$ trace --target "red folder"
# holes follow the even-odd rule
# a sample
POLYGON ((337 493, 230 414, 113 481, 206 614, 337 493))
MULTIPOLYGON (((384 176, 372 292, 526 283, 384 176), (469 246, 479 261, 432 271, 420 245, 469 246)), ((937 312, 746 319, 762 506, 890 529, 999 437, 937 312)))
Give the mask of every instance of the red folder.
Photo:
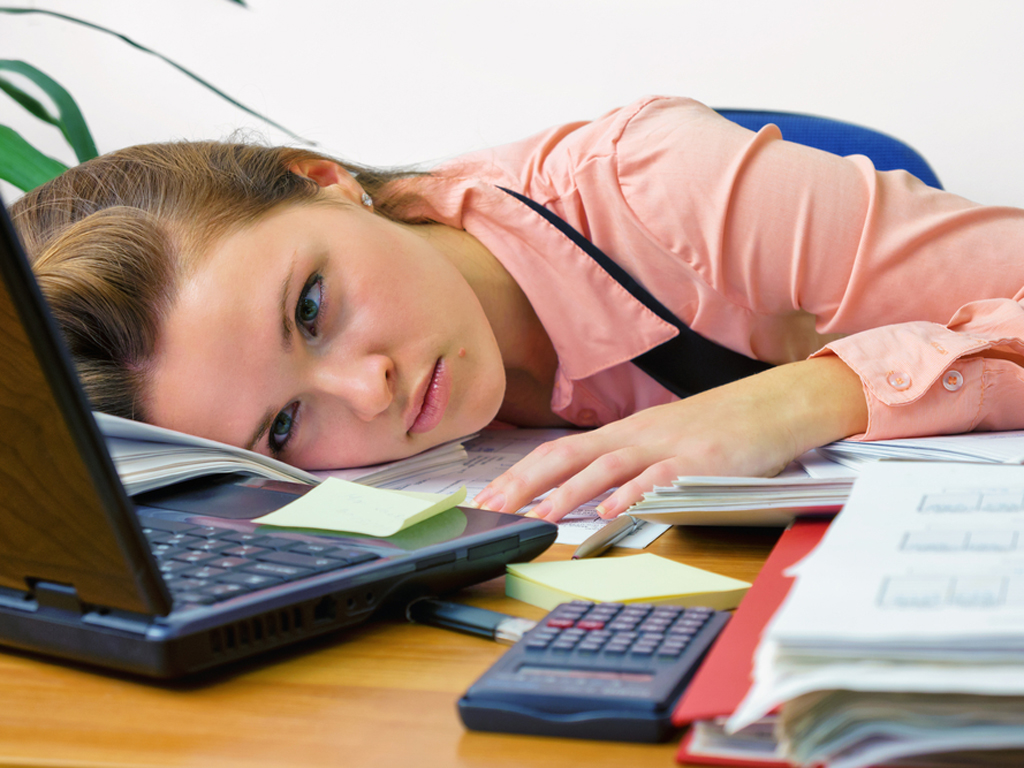
MULTIPOLYGON (((753 657, 763 630, 789 591, 793 580, 784 575, 784 571, 808 554, 822 538, 831 520, 827 519, 798 518, 781 536, 756 579, 673 711, 673 723, 678 726, 699 721, 709 721, 732 714, 745 696, 752 682, 753 657)), ((744 760, 689 753, 692 733, 687 733, 677 755, 678 761, 725 765, 788 766, 785 762, 759 760, 744 760)))

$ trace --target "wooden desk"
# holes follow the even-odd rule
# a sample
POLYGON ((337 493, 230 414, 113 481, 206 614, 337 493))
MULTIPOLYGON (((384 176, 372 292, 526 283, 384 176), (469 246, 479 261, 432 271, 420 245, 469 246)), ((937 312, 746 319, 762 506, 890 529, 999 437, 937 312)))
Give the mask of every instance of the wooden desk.
MULTIPOLYGON (((183 685, 156 685, 11 653, 0 653, 0 766, 162 766, 316 768, 320 766, 448 768, 455 766, 518 768, 533 766, 673 766, 678 739, 655 746, 466 732, 457 716, 456 701, 465 689, 497 659, 506 647, 491 642, 434 628, 387 619, 183 685)), ((779 532, 742 529, 673 529, 647 550, 747 581, 753 580, 779 532)), ((545 612, 503 596, 503 580, 497 579, 461 593, 459 600, 534 619, 545 612)), ((572 548, 558 545, 540 559, 568 558, 572 548)))

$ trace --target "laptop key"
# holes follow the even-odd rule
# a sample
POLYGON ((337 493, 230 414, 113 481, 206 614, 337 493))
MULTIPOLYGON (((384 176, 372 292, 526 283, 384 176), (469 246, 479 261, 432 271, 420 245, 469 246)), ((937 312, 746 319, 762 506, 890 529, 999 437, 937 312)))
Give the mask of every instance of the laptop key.
POLYGON ((174 534, 164 532, 158 535, 149 537, 148 541, 151 545, 161 544, 177 546, 186 546, 192 544, 197 544, 204 541, 203 538, 182 533, 174 534))
POLYGON ((273 536, 264 536, 247 543, 272 549, 281 550, 286 550, 303 543, 299 540, 273 536))
POLYGON ((180 575, 191 578, 207 580, 217 578, 228 573, 227 570, 210 566, 202 566, 194 569, 181 571, 180 575))
POLYGON ((220 538, 230 541, 245 545, 250 544, 260 539, 266 538, 265 534, 254 532, 232 532, 223 534, 220 538))
POLYGON ((146 516, 139 516, 138 519, 143 529, 149 529, 178 533, 191 530, 197 527, 193 524, 180 521, 164 519, 146 516))
POLYGON ((173 602, 180 604, 198 604, 203 605, 215 602, 217 598, 215 596, 198 592, 181 592, 177 593, 172 593, 173 602))
POLYGON ((288 551, 284 552, 270 551, 256 556, 256 559, 262 562, 273 563, 319 571, 343 567, 346 563, 340 560, 328 557, 321 557, 288 551))
POLYGON ((245 558, 237 557, 222 557, 215 559, 203 562, 204 567, 210 567, 219 568, 227 570, 247 565, 253 562, 245 558))
POLYGON ((171 558, 174 560, 198 564, 217 557, 218 555, 214 553, 205 552, 197 550, 186 550, 186 551, 175 555, 171 558))
POLYGON ((200 539, 198 542, 186 545, 188 549, 193 550, 211 552, 221 554, 226 549, 230 548, 231 542, 226 542, 213 538, 215 539, 200 539))
POLYGON ((228 548, 223 550, 224 555, 236 557, 251 557, 258 554, 269 551, 267 548, 250 545, 240 545, 228 548))
POLYGON ((216 583, 203 588, 201 592, 212 596, 218 599, 222 599, 251 591, 248 587, 244 585, 231 583, 216 583))
POLYGON ((231 583, 254 588, 259 588, 281 583, 282 579, 263 574, 253 573, 247 573, 239 571, 229 571, 218 577, 216 581, 224 583, 231 583))
POLYGON ((208 580, 182 577, 171 579, 166 582, 169 589, 174 592, 196 591, 211 584, 212 583, 208 580))
POLYGON ((289 548, 288 552, 318 556, 325 556, 332 551, 338 549, 337 545, 330 540, 325 542, 306 542, 295 547, 289 548))
POLYGON ((363 550, 345 550, 339 549, 330 555, 335 558, 344 558, 348 565, 355 565, 374 560, 379 558, 380 556, 374 553, 363 550))
POLYGON ((162 561, 158 563, 158 568, 163 574, 168 575, 186 571, 195 567, 192 563, 172 559, 170 560, 162 561))
POLYGON ((303 576, 313 574, 313 570, 298 567, 267 562, 257 562, 249 565, 242 569, 245 573, 268 575, 287 580, 297 578, 303 576))

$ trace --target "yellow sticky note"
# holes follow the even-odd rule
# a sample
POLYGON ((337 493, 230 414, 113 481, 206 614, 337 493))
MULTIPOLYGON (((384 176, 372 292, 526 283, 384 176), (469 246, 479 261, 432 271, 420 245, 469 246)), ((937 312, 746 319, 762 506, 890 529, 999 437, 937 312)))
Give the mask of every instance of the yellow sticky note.
POLYGON ((506 595, 550 610, 560 603, 578 599, 599 602, 635 602, 664 603, 688 606, 701 605, 720 610, 735 608, 750 587, 749 583, 703 570, 648 553, 630 556, 512 564, 507 565, 506 595))
POLYGON ((466 498, 465 486, 450 495, 398 492, 375 488, 335 478, 329 478, 296 500, 276 511, 254 519, 255 523, 282 527, 309 528, 362 534, 377 537, 387 537, 455 506, 466 498))

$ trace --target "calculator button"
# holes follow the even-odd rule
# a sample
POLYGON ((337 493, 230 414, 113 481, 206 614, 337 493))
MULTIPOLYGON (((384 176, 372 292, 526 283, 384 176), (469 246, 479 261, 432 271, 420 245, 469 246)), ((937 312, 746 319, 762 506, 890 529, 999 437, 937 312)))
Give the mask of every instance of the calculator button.
POLYGON ((583 630, 602 630, 606 624, 602 621, 587 619, 576 622, 576 627, 583 630))
POLYGON ((550 642, 550 640, 542 638, 532 638, 525 641, 525 647, 528 649, 539 650, 543 650, 547 648, 550 642))
POLYGON ((571 619, 555 618, 549 618, 546 623, 546 626, 558 628, 569 628, 575 626, 575 620, 571 619))
POLYGON ((669 638, 688 641, 697 633, 693 630, 687 629, 671 629, 667 634, 668 639, 669 638))
POLYGON ((593 654, 600 650, 602 644, 598 643, 593 643, 585 642, 579 644, 576 649, 578 653, 585 654, 593 654))
POLYGON ((647 632, 640 635, 639 642, 652 643, 658 643, 665 639, 665 633, 647 632))
POLYGON ((682 653, 683 649, 682 647, 672 646, 664 646, 658 649, 657 654, 659 657, 672 658, 678 657, 682 653))
POLYGON ((654 615, 662 615, 677 616, 685 611, 684 607, 678 606, 659 606, 654 609, 654 615))
POLYGON ((636 656, 650 656, 654 654, 655 648, 650 646, 642 645, 644 646, 635 646, 631 649, 630 654, 636 656))
POLYGON ((628 645, 609 643, 604 650, 606 654, 613 655, 620 655, 625 654, 629 647, 628 645))
POLYGON ((618 632, 635 630, 637 626, 637 622, 626 622, 619 620, 606 624, 607 629, 618 632))

